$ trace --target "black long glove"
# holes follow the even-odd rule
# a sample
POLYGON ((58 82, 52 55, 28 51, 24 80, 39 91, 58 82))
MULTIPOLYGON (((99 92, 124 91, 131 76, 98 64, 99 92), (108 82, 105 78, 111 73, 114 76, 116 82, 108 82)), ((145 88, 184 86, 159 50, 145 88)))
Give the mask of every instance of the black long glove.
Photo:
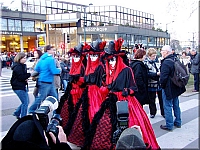
POLYGON ((130 89, 128 88, 124 88, 122 92, 122 96, 127 97, 130 93, 130 89))

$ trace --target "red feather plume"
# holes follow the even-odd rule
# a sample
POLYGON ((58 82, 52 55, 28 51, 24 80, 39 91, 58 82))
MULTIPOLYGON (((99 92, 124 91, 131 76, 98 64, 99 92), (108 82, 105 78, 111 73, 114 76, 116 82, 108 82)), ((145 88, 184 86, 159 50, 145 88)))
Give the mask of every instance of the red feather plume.
POLYGON ((102 41, 99 45, 99 49, 102 50, 103 50, 106 45, 106 41, 102 41))
POLYGON ((73 53, 74 52, 74 48, 70 48, 69 53, 73 53))
POLYGON ((90 50, 91 46, 87 43, 85 41, 83 48, 83 50, 90 50))
POLYGON ((118 51, 120 50, 124 41, 122 38, 117 39, 119 40, 115 40, 115 50, 118 51))

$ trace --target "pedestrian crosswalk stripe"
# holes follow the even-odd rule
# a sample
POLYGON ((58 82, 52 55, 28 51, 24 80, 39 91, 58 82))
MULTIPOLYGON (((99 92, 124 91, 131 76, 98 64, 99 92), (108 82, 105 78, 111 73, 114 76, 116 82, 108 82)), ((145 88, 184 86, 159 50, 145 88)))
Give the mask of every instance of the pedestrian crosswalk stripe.
POLYGON ((195 118, 197 119, 192 120, 189 122, 181 126, 181 128, 176 128, 178 129, 173 130, 173 132, 167 132, 167 133, 163 135, 158 138, 157 139, 158 142, 161 148, 163 148, 162 147, 167 149, 171 148, 178 149, 183 148, 193 141, 199 138, 198 126, 197 126, 199 121, 197 120, 200 118, 195 118), (167 148, 166 146, 167 144, 167 148), (163 147, 164 146, 166 147, 163 147))
MULTIPOLYGON (((179 104, 181 111, 182 112, 187 111, 185 110, 191 109, 198 106, 199 104, 197 100, 198 99, 193 99, 186 101, 179 104)), ((150 118, 151 125, 152 124, 156 123, 164 119, 160 114, 160 116, 159 118, 158 116, 160 113, 160 111, 158 108, 157 113, 155 117, 155 118, 152 119, 150 118)), ((151 114, 148 113, 147 115, 149 116, 151 114)))

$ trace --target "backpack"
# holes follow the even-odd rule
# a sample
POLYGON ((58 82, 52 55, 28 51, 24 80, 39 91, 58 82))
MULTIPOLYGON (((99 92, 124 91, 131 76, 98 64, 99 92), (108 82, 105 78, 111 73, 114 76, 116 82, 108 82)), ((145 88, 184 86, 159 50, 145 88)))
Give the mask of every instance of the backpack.
POLYGON ((173 59, 167 59, 165 60, 169 60, 174 62, 174 68, 175 68, 172 78, 171 76, 171 81, 176 85, 181 88, 181 87, 185 87, 187 84, 189 79, 189 75, 185 66, 181 63, 179 59, 171 60, 173 59))

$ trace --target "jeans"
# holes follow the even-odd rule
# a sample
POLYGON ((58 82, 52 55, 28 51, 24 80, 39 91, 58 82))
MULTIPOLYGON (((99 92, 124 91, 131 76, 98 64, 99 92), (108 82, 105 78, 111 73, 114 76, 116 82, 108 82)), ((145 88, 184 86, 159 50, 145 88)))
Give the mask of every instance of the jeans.
POLYGON ((47 96, 52 96, 56 98, 59 96, 57 94, 56 91, 54 84, 55 83, 48 83, 40 82, 38 83, 39 85, 39 94, 35 99, 35 100, 32 105, 31 105, 29 109, 29 113, 34 113, 36 109, 38 109, 41 103, 41 102, 45 100, 47 96))
POLYGON ((199 91, 199 73, 195 73, 194 76, 194 90, 199 91))
POLYGON ((68 84, 68 81, 67 80, 63 80, 63 86, 65 92, 68 84))
POLYGON ((162 89, 162 94, 164 109, 166 123, 166 127, 169 129, 173 129, 173 127, 174 125, 179 126, 181 126, 181 113, 179 105, 179 101, 178 97, 174 98, 169 100, 170 99, 166 99, 166 95, 164 89, 162 89), (175 120, 173 121, 172 109, 173 107, 174 117, 175 115, 175 120))
POLYGON ((28 91, 20 90, 14 90, 14 91, 19 98, 22 104, 18 107, 14 113, 14 115, 19 117, 21 118, 27 115, 27 112, 29 101, 28 91))

